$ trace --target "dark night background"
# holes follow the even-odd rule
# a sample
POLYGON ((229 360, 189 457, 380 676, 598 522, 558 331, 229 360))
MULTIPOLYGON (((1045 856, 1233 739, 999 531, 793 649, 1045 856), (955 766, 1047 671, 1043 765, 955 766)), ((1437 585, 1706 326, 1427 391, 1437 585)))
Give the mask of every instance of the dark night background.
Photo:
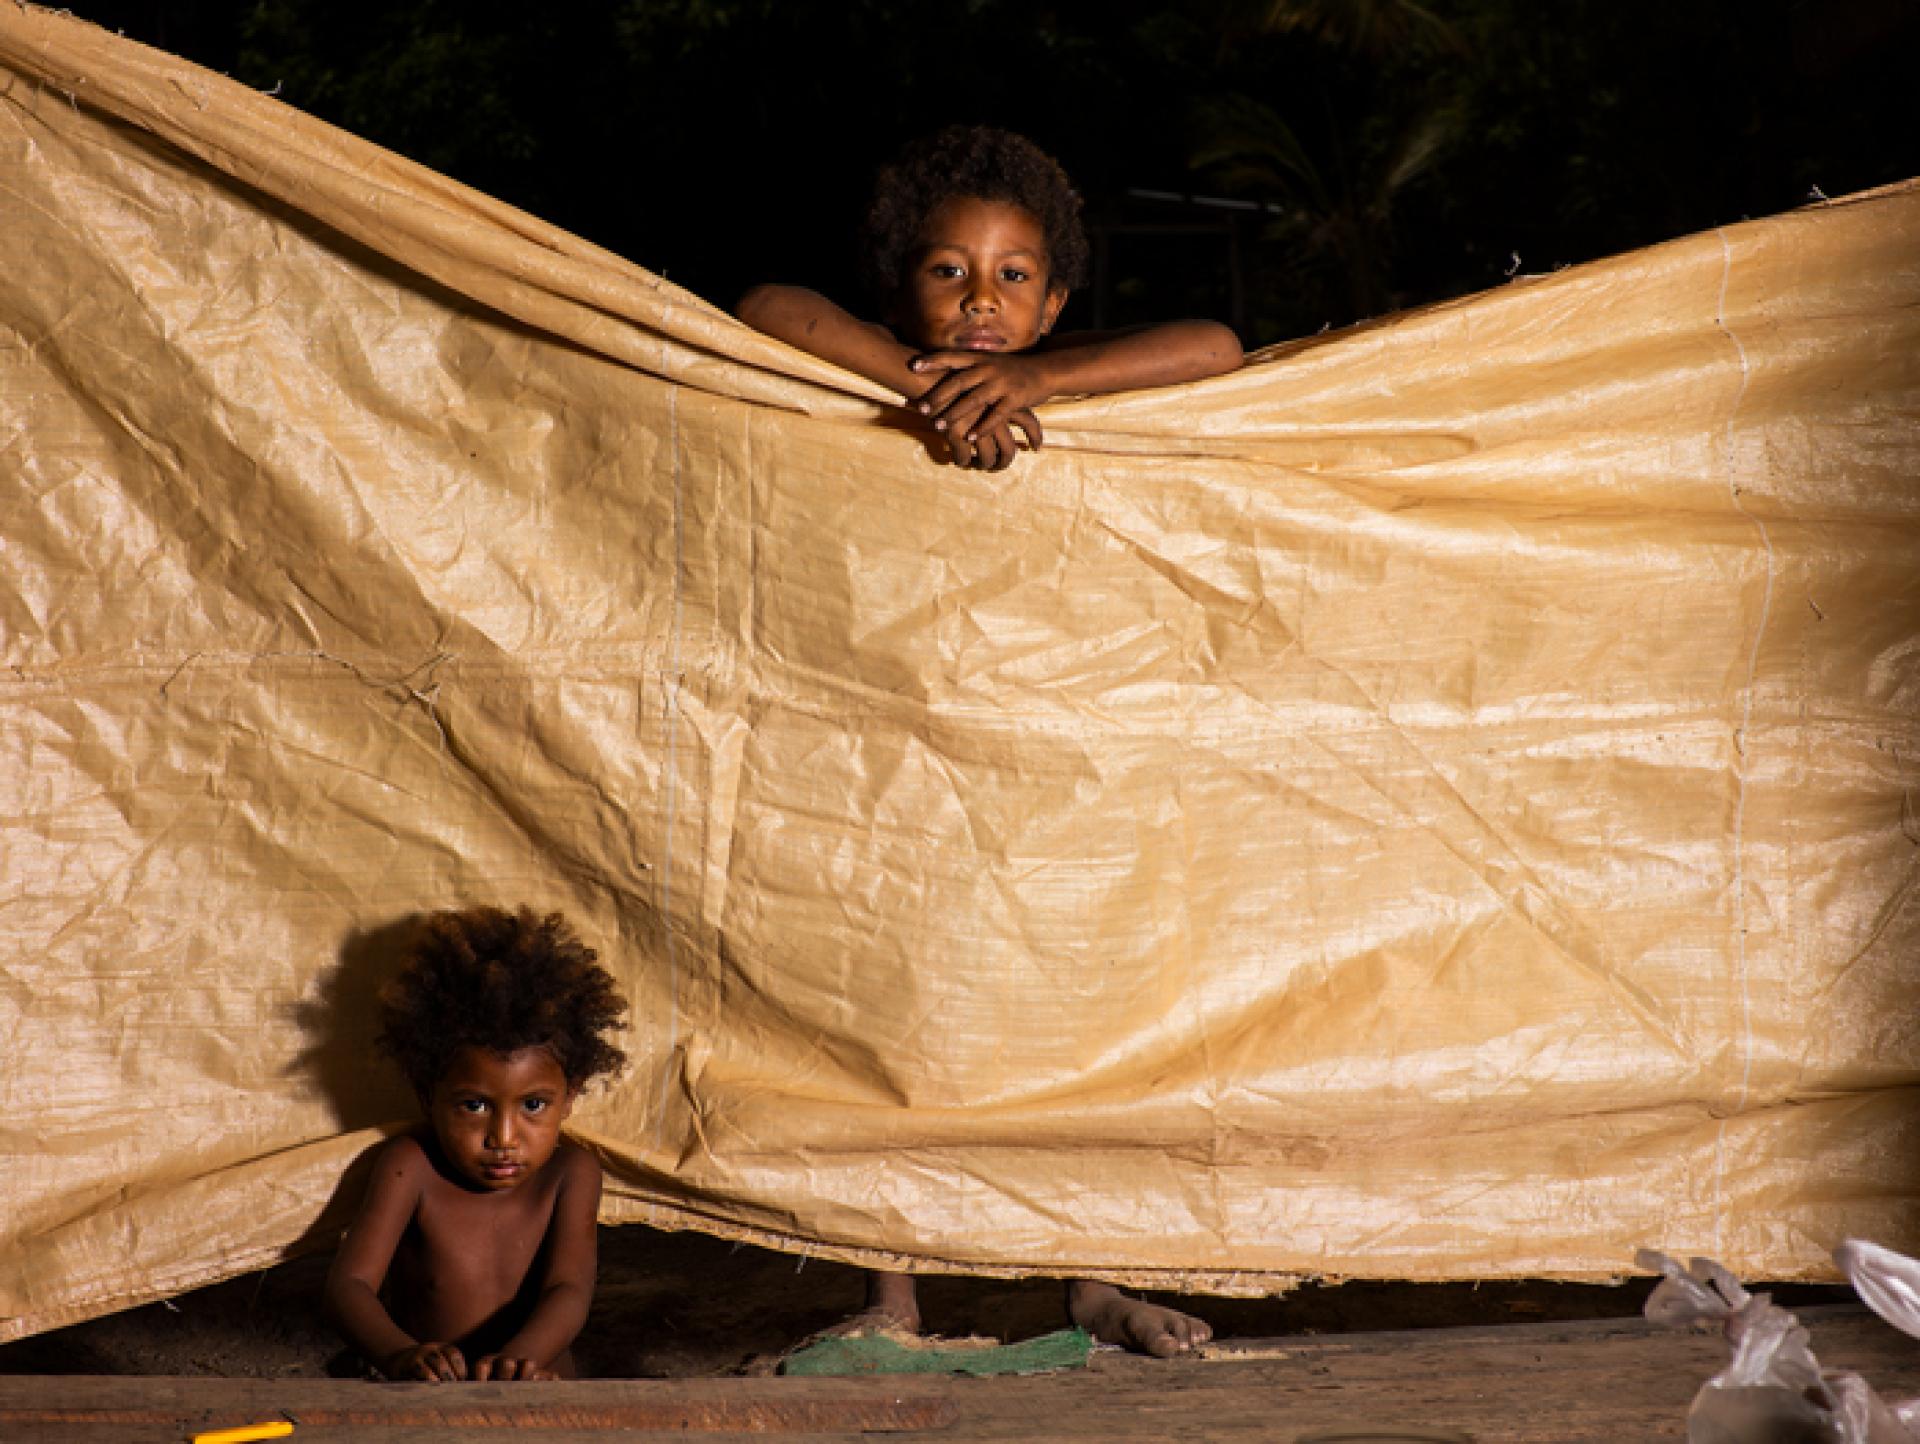
POLYGON ((1067 318, 1076 326, 1205 314, 1232 321, 1251 346, 1498 284, 1513 265, 1540 272, 1721 224, 1920 174, 1912 74, 1920 33, 1916 0, 1038 0, 573 0, 418 0, 76 0, 76 14, 222 71, 585 236, 725 305, 756 279, 809 283, 867 311, 853 278, 852 237, 874 168, 907 138, 950 121, 986 121, 1027 132, 1061 159, 1085 196, 1101 271, 1067 318))

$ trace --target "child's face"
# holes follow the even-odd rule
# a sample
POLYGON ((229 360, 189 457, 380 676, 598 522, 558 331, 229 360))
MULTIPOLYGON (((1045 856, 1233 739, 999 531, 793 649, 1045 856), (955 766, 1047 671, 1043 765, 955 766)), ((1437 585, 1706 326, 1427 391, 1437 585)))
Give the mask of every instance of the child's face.
POLYGON ((570 1113, 574 1096, 555 1057, 544 1047, 526 1047, 506 1056, 468 1045, 456 1051, 429 1101, 430 1122, 448 1165, 465 1181, 491 1193, 510 1190, 534 1175, 550 1159, 559 1142, 561 1125, 570 1113))
POLYGON ((1022 351, 1031 348, 1051 327, 1068 293, 1050 284, 1044 231, 1036 217, 1012 203, 958 196, 942 203, 928 217, 890 322, 906 344, 932 350, 1022 351))

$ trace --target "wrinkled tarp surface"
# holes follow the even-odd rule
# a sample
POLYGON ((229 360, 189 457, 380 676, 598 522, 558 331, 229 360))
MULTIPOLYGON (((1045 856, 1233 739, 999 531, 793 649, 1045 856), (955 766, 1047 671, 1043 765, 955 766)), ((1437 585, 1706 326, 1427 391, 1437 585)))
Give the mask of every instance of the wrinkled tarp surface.
POLYGON ((574 1115, 610 1170, 605 1219, 689 1227, 867 1263, 1269 1291, 1302 1274, 1420 1279, 1618 1274, 1641 1245, 1711 1254, 1745 1277, 1824 1276, 1844 1235, 1920 1249, 1920 192, 1911 185, 1710 233, 1270 353, 1230 378, 1049 407, 1047 450, 991 477, 940 466, 880 391, 753 333, 656 276, 222 78, 65 17, 0 4, 0 696, 0 1335, 29 1332, 251 1268, 331 1238, 352 1198, 347 1166, 411 1110, 367 1047, 369 1000, 410 917, 476 900, 564 909, 634 999, 631 1071, 574 1115))

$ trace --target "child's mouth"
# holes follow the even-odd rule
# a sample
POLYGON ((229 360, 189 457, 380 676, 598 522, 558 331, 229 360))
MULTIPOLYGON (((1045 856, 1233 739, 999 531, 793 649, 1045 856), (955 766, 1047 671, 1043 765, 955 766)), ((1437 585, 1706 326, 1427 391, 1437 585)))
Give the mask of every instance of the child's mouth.
POLYGON ((959 347, 963 349, 987 350, 1002 349, 1005 345, 1005 339, 997 333, 984 330, 967 330, 958 337, 959 347))

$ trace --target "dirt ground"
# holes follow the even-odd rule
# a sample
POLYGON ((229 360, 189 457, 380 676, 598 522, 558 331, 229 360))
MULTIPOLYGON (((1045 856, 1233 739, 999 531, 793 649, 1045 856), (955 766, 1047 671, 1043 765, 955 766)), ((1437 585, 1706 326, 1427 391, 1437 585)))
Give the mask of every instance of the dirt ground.
MULTIPOLYGON (((598 1290, 592 1316, 575 1354, 592 1377, 699 1377, 730 1374, 843 1318, 861 1302, 861 1275, 853 1268, 730 1244, 697 1234, 667 1234, 633 1227, 603 1230, 598 1290)), ((319 1295, 328 1260, 319 1254, 152 1305, 0 1346, 0 1374, 136 1374, 270 1378, 320 1377, 347 1369, 340 1346, 319 1315, 319 1295)), ((1484 1285, 1368 1283, 1305 1287, 1280 1300, 1189 1299, 1184 1306, 1210 1320, 1220 1338, 1247 1338, 1632 1316, 1638 1313, 1652 1281, 1634 1280, 1612 1287, 1526 1281, 1484 1285)), ((1062 1289, 1058 1283, 938 1277, 923 1280, 920 1294, 928 1328, 942 1334, 1028 1338, 1063 1326, 1062 1289)), ((1846 1289, 1790 1286, 1774 1292, 1788 1306, 1846 1300, 1846 1289)))

